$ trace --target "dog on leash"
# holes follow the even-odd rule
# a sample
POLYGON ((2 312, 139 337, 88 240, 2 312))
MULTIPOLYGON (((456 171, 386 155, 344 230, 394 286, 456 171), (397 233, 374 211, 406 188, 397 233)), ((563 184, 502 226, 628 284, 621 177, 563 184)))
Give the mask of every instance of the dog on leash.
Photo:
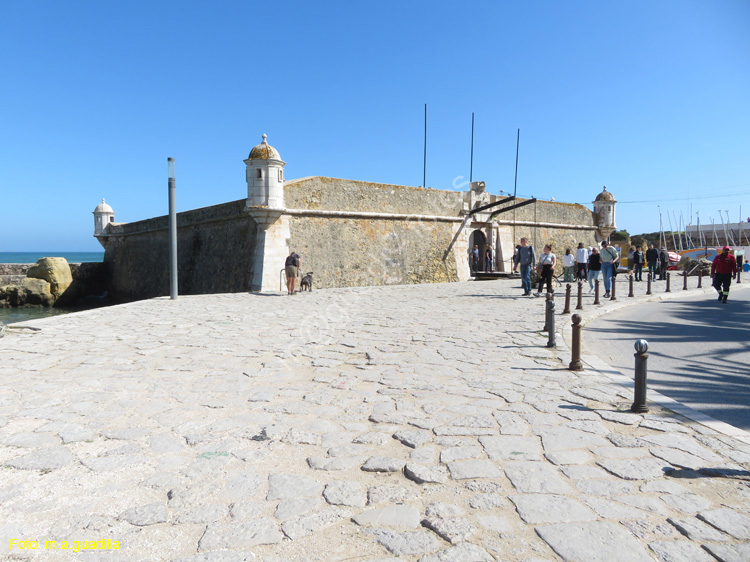
POLYGON ((312 291, 313 276, 313 272, 308 272, 302 279, 300 285, 300 291, 304 291, 306 287, 308 291, 312 291))

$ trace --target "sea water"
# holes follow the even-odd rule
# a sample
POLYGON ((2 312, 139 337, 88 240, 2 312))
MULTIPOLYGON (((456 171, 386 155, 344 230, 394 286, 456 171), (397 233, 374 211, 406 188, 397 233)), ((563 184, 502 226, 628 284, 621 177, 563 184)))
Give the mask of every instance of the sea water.
MULTIPOLYGON (((70 263, 103 262, 104 252, 53 252, 0 252, 0 263, 19 264, 33 264, 43 257, 63 257, 70 263)), ((8 324, 63 314, 72 311, 68 309, 48 308, 0 308, 0 322, 8 324)))

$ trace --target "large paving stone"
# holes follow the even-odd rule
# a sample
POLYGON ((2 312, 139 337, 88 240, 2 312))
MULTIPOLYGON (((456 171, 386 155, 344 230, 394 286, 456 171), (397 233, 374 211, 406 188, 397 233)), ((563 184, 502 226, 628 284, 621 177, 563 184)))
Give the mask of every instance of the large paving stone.
POLYGON ((423 554, 434 552, 439 548, 441 544, 434 534, 426 531, 422 531, 406 532, 402 533, 385 529, 374 529, 368 530, 388 551, 397 556, 407 556, 423 554))
POLYGON ((442 465, 436 466, 427 466, 414 463, 409 463, 404 468, 404 473, 406 477, 418 483, 443 483, 447 481, 448 475, 446 468, 442 465))
POLYGON ((276 544, 281 542, 283 537, 276 524, 271 518, 265 517, 246 521, 233 523, 209 525, 199 542, 198 549, 202 551, 208 551, 224 549, 230 549, 234 550, 250 548, 257 545, 268 544, 276 544))
POLYGON ((601 436, 589 433, 576 429, 564 427, 545 427, 537 430, 537 434, 541 437, 543 447, 545 452, 551 452, 574 449, 584 449, 608 446, 609 442, 601 436))
POLYGON ((432 434, 426 431, 412 430, 401 430, 393 434, 393 437, 405 445, 412 448, 420 447, 432 439, 432 434))
POLYGON ((721 562, 747 562, 750 558, 750 543, 731 544, 709 544, 704 544, 704 548, 721 562))
POLYGON ((675 541, 651 541, 648 545, 659 558, 663 562, 680 562, 684 561, 697 562, 715 562, 714 557, 709 554, 698 545, 689 541, 683 540, 675 541))
POLYGON ((451 475, 454 480, 481 478, 498 478, 502 476, 502 472, 497 467, 494 462, 487 460, 480 459, 476 460, 454 461, 448 464, 451 475))
POLYGON ((641 440, 658 446, 676 449, 689 453, 702 459, 710 463, 719 463, 724 461, 720 456, 701 445, 693 438, 685 435, 663 434, 641 437, 641 440))
POLYGON ((691 540, 702 543, 707 542, 726 542, 731 538, 725 534, 695 518, 687 518, 677 519, 669 518, 668 521, 681 533, 691 540))
POLYGON ((75 457, 63 446, 59 445, 55 446, 36 450, 23 456, 17 457, 7 462, 9 466, 20 469, 33 470, 49 470, 61 468, 75 462, 75 457))
POLYGON ((274 513, 274 517, 281 521, 287 520, 309 512, 321 506, 323 500, 319 497, 308 497, 306 498, 295 498, 280 501, 274 513))
POLYGON ((52 447, 60 444, 60 440, 53 435, 45 433, 29 432, 19 432, 0 439, 0 444, 20 448, 52 447))
POLYGON ((597 462, 597 464, 609 472, 623 479, 630 480, 651 480, 663 477, 665 473, 664 469, 669 467, 664 462, 651 458, 629 460, 623 459, 604 459, 597 462))
POLYGON ((535 529, 538 535, 564 560, 568 562, 600 562, 604 560, 608 562, 642 562, 649 559, 649 555, 640 542, 622 527, 610 522, 596 521, 576 523, 565 523, 542 526, 535 529))
POLYGON ((528 493, 541 493, 564 494, 569 492, 573 489, 561 478, 557 469, 553 466, 545 462, 525 461, 516 461, 518 462, 507 463, 505 467, 505 472, 512 484, 519 492, 528 493))
POLYGON ((270 501, 274 500, 291 499, 302 497, 306 497, 319 495, 323 489, 323 485, 311 478, 299 475, 287 474, 271 474, 268 479, 269 483, 269 491, 266 499, 270 501))
POLYGON ((456 546, 419 558, 419 562, 494 562, 495 558, 481 547, 470 543, 464 542, 456 546))
POLYGON ((560 523, 580 521, 591 521, 597 518, 595 513, 590 509, 577 501, 562 495, 548 494, 519 494, 510 497, 522 519, 528 524, 553 523, 560 523))
POLYGON ((366 497, 361 485, 355 481, 349 481, 339 480, 328 483, 324 490, 323 494, 327 502, 332 505, 341 505, 355 507, 364 507, 366 504, 366 497))
POLYGON ((499 436, 484 436, 478 439, 484 448, 489 458, 496 461, 509 460, 528 460, 535 461, 540 460, 541 454, 541 449, 539 438, 535 436, 526 437, 507 435, 499 436))
POLYGON ((120 514, 118 518, 137 526, 146 526, 166 522, 168 517, 167 506, 163 503, 155 503, 136 507, 127 510, 120 514))
POLYGON ((282 524, 282 529, 285 535, 293 540, 308 536, 319 530, 329 526, 350 515, 352 513, 346 509, 335 507, 331 507, 317 511, 302 515, 287 521, 282 524))
POLYGON ((405 529, 412 529, 418 527, 420 520, 420 513, 418 509, 410 505, 393 505, 385 507, 367 510, 353 517, 353 521, 359 525, 365 527, 389 527, 405 529))
POLYGON ((406 463, 405 460, 387 457, 377 456, 373 456, 368 459, 360 469, 367 472, 397 472, 403 469, 406 463))
POLYGON ((718 508, 711 510, 706 510, 697 514, 698 518, 739 540, 750 540, 750 516, 738 512, 728 508, 718 508))

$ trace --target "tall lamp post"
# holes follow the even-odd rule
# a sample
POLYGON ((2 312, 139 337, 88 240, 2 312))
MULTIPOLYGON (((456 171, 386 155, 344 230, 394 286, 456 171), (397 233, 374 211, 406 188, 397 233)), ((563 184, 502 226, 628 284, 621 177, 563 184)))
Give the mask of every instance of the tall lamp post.
POLYGON ((170 246, 169 250, 170 264, 170 299, 177 299, 178 293, 177 254, 177 236, 176 213, 176 198, 175 175, 175 162, 173 157, 168 158, 168 187, 169 209, 169 236, 170 246))

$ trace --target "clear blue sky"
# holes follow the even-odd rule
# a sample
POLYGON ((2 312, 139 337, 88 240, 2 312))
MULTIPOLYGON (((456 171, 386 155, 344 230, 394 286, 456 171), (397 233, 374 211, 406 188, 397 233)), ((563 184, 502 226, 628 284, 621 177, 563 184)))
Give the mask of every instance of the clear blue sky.
POLYGON ((517 127, 521 129, 518 195, 589 204, 605 184, 618 200, 617 225, 634 233, 659 229, 658 207, 686 218, 699 210, 702 223, 719 220, 717 210, 729 209, 732 222, 750 215, 750 5, 747 0, 674 1, 372 2, 127 1, 0 1, 0 140, 0 251, 101 250, 93 235, 93 208, 105 197, 120 223, 167 214, 166 158, 176 158, 178 211, 245 198, 244 159, 265 133, 287 163, 286 178, 320 175, 407 185, 422 184, 424 103, 428 103, 427 186, 449 190, 469 179, 471 115, 475 111, 474 179, 485 180, 491 193, 513 190, 517 127))

